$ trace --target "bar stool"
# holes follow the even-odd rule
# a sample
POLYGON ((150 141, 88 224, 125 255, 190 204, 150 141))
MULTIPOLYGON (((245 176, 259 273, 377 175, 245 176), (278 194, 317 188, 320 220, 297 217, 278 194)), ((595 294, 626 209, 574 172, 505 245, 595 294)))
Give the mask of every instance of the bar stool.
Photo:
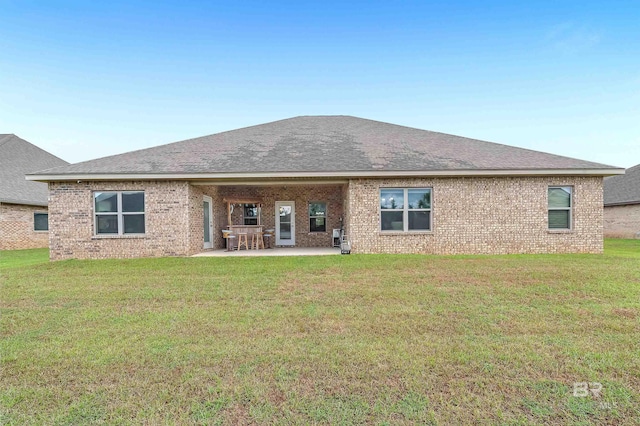
POLYGON ((232 232, 231 230, 222 230, 223 236, 226 242, 226 245, 227 251, 233 251, 234 244, 233 246, 233 244, 236 237, 232 232))
POLYGON ((251 244, 252 248, 259 249, 261 245, 263 250, 265 247, 263 237, 263 232, 261 231, 256 231, 256 232, 252 234, 252 240, 251 244))
POLYGON ((266 241, 268 248, 273 248, 272 241, 273 236, 274 238, 275 229, 268 229, 264 231, 263 236, 266 241))
POLYGON ((238 252, 240 250, 243 243, 244 243, 244 248, 248 250, 249 249, 247 237, 247 233, 245 232, 241 233, 238 233, 238 244, 237 248, 238 252))

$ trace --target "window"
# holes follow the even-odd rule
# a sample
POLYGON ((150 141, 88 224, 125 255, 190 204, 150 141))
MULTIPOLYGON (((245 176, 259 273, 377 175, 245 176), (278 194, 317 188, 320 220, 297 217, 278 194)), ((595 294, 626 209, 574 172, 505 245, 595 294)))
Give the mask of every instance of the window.
POLYGON ((398 232, 417 231, 427 231, 431 230, 431 188, 386 188, 380 190, 380 207, 381 231, 394 231, 398 232))
POLYGON ((145 234, 144 191, 122 191, 120 192, 94 192, 95 214, 95 231, 96 235, 112 235, 141 234, 145 234))
POLYGON ((572 215, 572 187, 567 186, 563 187, 548 187, 548 229, 571 229, 572 215))
POLYGON ((258 221, 257 222, 259 212, 258 207, 254 204, 243 204, 243 225, 257 225, 258 221))
POLYGON ((326 232, 326 220, 327 216, 326 203, 324 202, 309 202, 309 232, 326 232))
POLYGON ((34 213, 34 230, 37 231, 48 231, 48 213, 34 213))

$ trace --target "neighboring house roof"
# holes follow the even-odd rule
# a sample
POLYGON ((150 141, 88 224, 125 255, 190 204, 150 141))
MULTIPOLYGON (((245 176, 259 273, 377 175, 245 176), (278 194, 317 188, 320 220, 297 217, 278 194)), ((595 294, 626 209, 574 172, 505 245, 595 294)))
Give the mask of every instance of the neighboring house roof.
POLYGON ((175 178, 196 179, 239 178, 317 177, 440 175, 511 174, 582 174, 612 175, 623 171, 611 166, 483 141, 348 116, 301 116, 108 157, 35 173, 30 178, 35 180, 80 179, 132 179, 141 178, 164 179, 175 178))
POLYGON ((632 204, 640 204, 640 164, 637 165, 626 170, 624 175, 608 177, 604 181, 604 205, 606 206, 632 204))
POLYGON ((46 184, 25 180, 25 174, 39 170, 61 166, 70 164, 13 134, 0 134, 0 202, 5 203, 44 206, 48 205, 48 188, 46 184))

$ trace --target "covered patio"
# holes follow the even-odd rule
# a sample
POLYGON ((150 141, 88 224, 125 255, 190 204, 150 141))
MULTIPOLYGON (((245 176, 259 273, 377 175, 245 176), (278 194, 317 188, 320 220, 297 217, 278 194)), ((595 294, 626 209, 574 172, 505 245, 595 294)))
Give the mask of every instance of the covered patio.
POLYGON ((310 248, 329 249, 328 254, 322 251, 312 252, 311 255, 333 254, 335 231, 346 227, 344 210, 347 186, 346 182, 334 181, 292 181, 285 182, 273 182, 221 183, 191 182, 204 198, 205 204, 204 221, 205 225, 204 240, 206 253, 214 253, 229 248, 237 252, 238 245, 244 255, 305 255, 305 252, 294 252, 286 249, 310 248), (263 238, 264 248, 256 249, 256 240, 263 238), (284 248, 286 251, 276 250, 269 254, 269 248, 284 248), (248 244, 238 244, 246 239, 248 244))

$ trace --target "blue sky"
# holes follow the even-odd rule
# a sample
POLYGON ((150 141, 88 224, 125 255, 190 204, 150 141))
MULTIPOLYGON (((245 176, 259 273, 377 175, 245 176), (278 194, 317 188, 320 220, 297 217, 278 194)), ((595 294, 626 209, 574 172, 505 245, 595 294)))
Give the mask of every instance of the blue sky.
POLYGON ((460 135, 626 167, 640 163, 640 1, 576 1, 342 2, 264 1, 236 2, 58 1, 0 0, 0 133, 14 133, 68 161, 80 161, 299 115, 345 114, 460 135))

